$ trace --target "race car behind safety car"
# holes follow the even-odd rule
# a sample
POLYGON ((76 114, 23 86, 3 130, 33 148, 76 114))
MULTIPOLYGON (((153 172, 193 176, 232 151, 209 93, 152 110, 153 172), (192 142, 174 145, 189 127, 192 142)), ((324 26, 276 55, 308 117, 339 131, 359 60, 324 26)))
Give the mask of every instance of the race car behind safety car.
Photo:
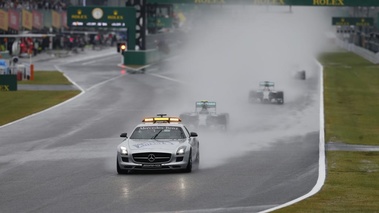
POLYGON ((204 101, 197 101, 195 104, 195 112, 189 112, 180 114, 180 118, 182 119, 185 124, 196 129, 214 129, 226 131, 228 129, 229 121, 229 113, 218 113, 216 110, 216 102, 203 100, 204 101))
POLYGON ((250 90, 248 99, 250 103, 257 103, 255 102, 262 103, 269 103, 284 104, 284 92, 275 90, 275 83, 273 82, 267 81, 263 81, 259 83, 259 89, 257 90, 250 90))

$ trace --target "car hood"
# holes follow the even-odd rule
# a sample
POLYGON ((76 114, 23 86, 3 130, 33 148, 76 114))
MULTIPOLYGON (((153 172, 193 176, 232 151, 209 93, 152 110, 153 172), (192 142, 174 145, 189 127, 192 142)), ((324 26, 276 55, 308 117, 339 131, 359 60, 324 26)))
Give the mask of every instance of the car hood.
POLYGON ((129 149, 130 150, 139 152, 140 151, 168 151, 174 151, 181 146, 182 146, 186 139, 173 140, 171 139, 156 139, 142 140, 138 140, 128 139, 126 142, 129 149))

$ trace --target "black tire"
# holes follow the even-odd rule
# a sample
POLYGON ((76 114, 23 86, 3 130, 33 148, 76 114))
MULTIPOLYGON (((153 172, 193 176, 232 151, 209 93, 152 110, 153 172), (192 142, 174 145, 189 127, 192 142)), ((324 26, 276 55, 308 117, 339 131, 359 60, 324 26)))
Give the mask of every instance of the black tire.
POLYGON ((200 151, 197 152, 197 157, 195 162, 196 162, 197 165, 201 164, 200 163, 200 151))
POLYGON ((276 96, 276 100, 277 104, 284 104, 284 92, 282 91, 278 91, 280 92, 277 92, 276 96))
POLYGON ((228 130, 229 118, 229 114, 227 113, 222 113, 219 117, 219 121, 222 126, 222 130, 226 132, 228 130))
POLYGON ((301 73, 301 79, 304 80, 306 79, 306 73, 307 72, 303 71, 301 73))
POLYGON ((264 103, 265 101, 263 98, 263 92, 256 92, 255 95, 256 100, 259 100, 256 102, 264 103))
POLYGON ((276 100, 276 104, 281 105, 285 104, 284 103, 284 98, 277 98, 276 100))
POLYGON ((184 170, 185 173, 191 173, 192 171, 192 165, 193 167, 192 162, 193 164, 192 159, 192 149, 189 154, 189 157, 187 166, 184 170))
POLYGON ((120 168, 119 164, 118 159, 116 161, 117 173, 121 175, 124 175, 129 173, 129 170, 125 170, 120 168))

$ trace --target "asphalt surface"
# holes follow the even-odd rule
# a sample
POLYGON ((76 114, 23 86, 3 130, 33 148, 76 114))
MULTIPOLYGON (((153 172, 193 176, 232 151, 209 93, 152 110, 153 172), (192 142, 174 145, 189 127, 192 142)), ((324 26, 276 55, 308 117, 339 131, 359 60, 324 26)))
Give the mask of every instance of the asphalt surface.
MULTIPOLYGON (((38 70, 46 71, 55 70, 57 69, 57 65, 62 64, 66 64, 67 61, 62 62, 62 58, 69 61, 74 61, 95 58, 93 59, 99 58, 103 55, 115 55, 114 51, 114 47, 105 47, 99 50, 94 50, 91 48, 87 48, 82 51, 75 53, 67 51, 67 54, 55 54, 55 52, 63 52, 61 51, 50 51, 44 52, 33 57, 32 60, 38 70), (50 61, 48 66, 43 62, 48 62, 50 61)), ((342 142, 330 142, 325 144, 326 150, 339 151, 379 151, 379 146, 356 145, 346 144, 342 142)), ((18 90, 50 90, 54 91, 73 90, 79 90, 80 87, 73 85, 38 85, 18 84, 18 90)), ((153 42, 156 40, 162 39, 162 37, 156 34, 151 40, 150 38, 147 46, 150 48, 154 48, 155 43, 153 42)), ((21 58, 21 62, 28 64, 31 62, 30 58, 21 58)), ((166 36, 168 40, 173 39, 178 36, 174 34, 166 36)), ((93 63, 91 60, 90 62, 84 63, 84 65, 93 63)))
MULTIPOLYGON (((151 67, 143 74, 131 74, 116 65, 120 62, 120 56, 110 49, 98 52, 83 52, 73 57, 36 60, 36 67, 48 70, 60 69, 82 93, 70 101, 0 128, 0 208, 2 213, 25 212, 216 212, 260 212, 294 200, 310 192, 317 183, 319 171, 319 109, 320 105, 319 76, 316 68, 309 71, 313 73, 306 81, 292 81, 295 91, 302 91, 286 101, 285 105, 252 105, 247 102, 246 91, 230 96, 217 102, 222 111, 227 111, 231 117, 231 124, 228 133, 199 130, 201 161, 199 168, 191 173, 161 172, 135 172, 129 175, 116 175, 116 147, 121 142, 120 133, 125 132, 130 133, 134 126, 139 123, 144 116, 159 113, 168 113, 174 115, 192 109, 193 105, 191 94, 196 86, 178 71, 170 68, 167 64, 151 67)), ((291 96, 291 91, 286 91, 287 96, 291 96)))
MULTIPOLYGON (((117 66, 120 60, 120 55, 105 51, 90 60, 90 54, 84 53, 82 57, 46 60, 37 65, 48 69, 56 67, 75 83, 83 92, 71 101, 30 117, 0 128, 0 212, 182 212, 257 212, 277 206, 302 196, 312 190, 317 181, 319 164, 319 119, 318 80, 317 75, 305 82, 298 82, 299 89, 306 92, 282 106, 274 105, 250 105, 246 97, 235 107, 223 108, 231 114, 231 129, 226 133, 199 131, 201 162, 199 168, 192 173, 148 172, 138 172, 128 175, 116 175, 116 147, 121 142, 120 133, 130 131, 144 116, 159 113, 177 114, 193 107, 193 102, 184 94, 193 89, 192 85, 184 84, 185 80, 179 74, 160 67, 152 67, 143 74, 130 74, 117 66), (254 115, 248 121, 242 119, 247 115, 254 115)), ((217 102, 226 106, 229 100, 217 102)))

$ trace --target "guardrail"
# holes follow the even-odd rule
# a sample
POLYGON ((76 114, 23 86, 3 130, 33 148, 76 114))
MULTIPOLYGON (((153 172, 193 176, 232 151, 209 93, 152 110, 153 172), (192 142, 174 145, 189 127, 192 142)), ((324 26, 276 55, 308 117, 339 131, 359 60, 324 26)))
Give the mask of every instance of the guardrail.
POLYGON ((348 41, 344 41, 339 39, 336 39, 336 44, 340 47, 347 50, 355 53, 366 59, 375 64, 379 64, 379 53, 375 53, 367 49, 357 46, 353 43, 349 43, 348 41))

